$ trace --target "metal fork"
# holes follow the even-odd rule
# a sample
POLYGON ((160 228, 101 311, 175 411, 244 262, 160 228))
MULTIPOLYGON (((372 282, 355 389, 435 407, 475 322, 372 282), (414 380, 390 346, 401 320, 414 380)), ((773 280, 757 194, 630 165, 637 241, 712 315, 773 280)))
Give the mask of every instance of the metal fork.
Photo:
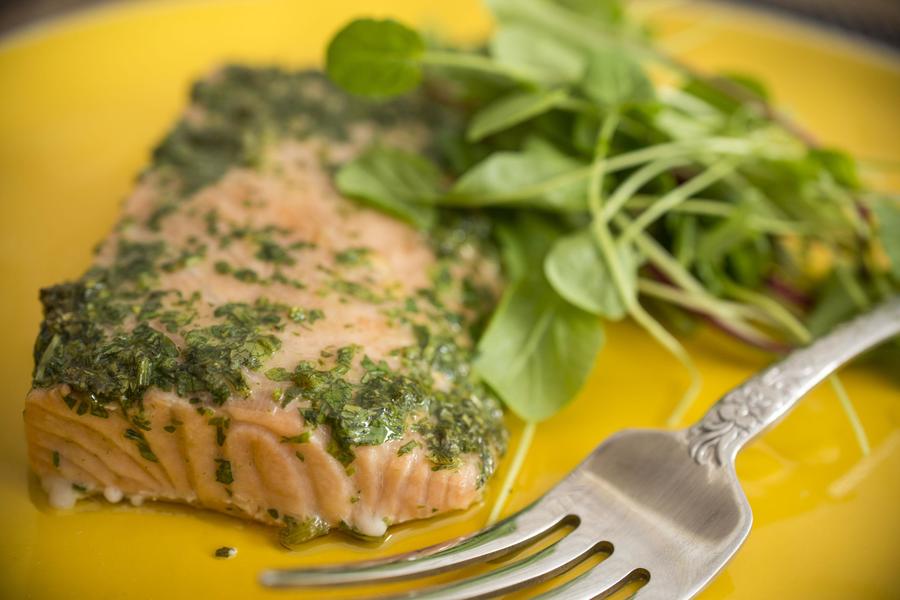
POLYGON ((565 572, 597 551, 610 553, 606 559, 578 577, 540 596, 570 600, 604 598, 640 576, 648 581, 634 596, 639 600, 677 600, 691 598, 704 588, 732 557, 750 532, 752 517, 750 507, 737 479, 733 461, 743 445, 783 417, 808 391, 853 357, 900 332, 900 297, 895 297, 880 307, 845 324, 806 347, 796 351, 725 395, 694 426, 681 431, 628 430, 615 434, 599 446, 557 486, 526 509, 473 535, 390 558, 323 568, 272 570, 261 573, 262 585, 277 587, 309 587, 375 583, 420 578, 514 554, 567 524, 575 528, 565 537, 536 553, 484 574, 391 598, 463 599, 492 597, 525 588, 565 572))

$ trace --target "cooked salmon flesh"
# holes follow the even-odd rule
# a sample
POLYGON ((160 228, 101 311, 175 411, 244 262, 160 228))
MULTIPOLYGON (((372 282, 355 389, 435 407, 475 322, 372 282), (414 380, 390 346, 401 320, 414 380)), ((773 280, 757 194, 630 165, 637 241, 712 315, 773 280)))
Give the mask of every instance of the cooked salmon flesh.
POLYGON ((55 506, 68 507, 84 496, 103 495, 108 501, 157 499, 187 503, 282 527, 285 544, 298 543, 337 527, 365 536, 381 536, 391 524, 464 508, 477 501, 506 443, 499 403, 471 374, 472 339, 497 298, 501 275, 483 222, 442 213, 429 233, 339 195, 332 182, 336 167, 378 142, 429 153, 439 132, 454 125, 423 97, 370 106, 336 92, 319 73, 232 66, 218 71, 194 86, 190 107, 157 149, 126 203, 117 226, 98 248, 93 265, 81 278, 41 290, 44 318, 36 343, 34 379, 24 413, 30 463, 55 506))

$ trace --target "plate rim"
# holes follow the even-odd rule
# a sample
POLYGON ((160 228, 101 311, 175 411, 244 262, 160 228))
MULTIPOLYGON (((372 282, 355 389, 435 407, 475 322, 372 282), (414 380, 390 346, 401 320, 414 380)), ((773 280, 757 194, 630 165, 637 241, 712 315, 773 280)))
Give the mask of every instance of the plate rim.
MULTIPOLYGON (((740 14, 749 14, 755 18, 777 23, 781 26, 802 30, 807 36, 811 36, 824 45, 839 43, 846 50, 866 55, 866 59, 882 63, 885 67, 900 70, 900 47, 895 48, 879 40, 827 23, 820 22, 773 7, 738 3, 728 0, 723 1, 707 0, 675 0, 671 5, 663 5, 658 11, 672 11, 687 3, 697 7, 740 14)), ((33 42, 39 42, 42 36, 50 36, 71 27, 110 17, 123 16, 133 12, 158 10, 163 7, 178 8, 189 6, 221 6, 227 3, 233 4, 246 3, 246 0, 163 0, 119 0, 83 7, 76 7, 20 25, 0 34, 0 55, 33 42)), ((650 4, 653 0, 635 0, 632 5, 650 4)))

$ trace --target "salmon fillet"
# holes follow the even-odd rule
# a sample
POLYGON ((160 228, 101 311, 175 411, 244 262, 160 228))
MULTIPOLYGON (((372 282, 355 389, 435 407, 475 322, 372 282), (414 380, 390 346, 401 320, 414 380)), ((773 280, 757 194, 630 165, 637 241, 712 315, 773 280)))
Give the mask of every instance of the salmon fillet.
POLYGON ((71 506, 79 497, 103 494, 108 501, 156 499, 183 502, 282 527, 284 543, 298 543, 337 527, 365 536, 382 536, 388 525, 467 507, 477 500, 507 442, 499 403, 471 374, 472 339, 497 298, 500 274, 485 224, 476 218, 444 214, 428 236, 400 221, 341 197, 331 182, 334 168, 375 141, 429 153, 437 130, 453 123, 421 97, 372 106, 344 97, 318 73, 229 67, 196 84, 189 109, 162 144, 125 204, 121 221, 98 248, 95 263, 80 279, 41 290, 44 318, 36 344, 33 388, 26 397, 24 416, 30 463, 56 506, 71 506))

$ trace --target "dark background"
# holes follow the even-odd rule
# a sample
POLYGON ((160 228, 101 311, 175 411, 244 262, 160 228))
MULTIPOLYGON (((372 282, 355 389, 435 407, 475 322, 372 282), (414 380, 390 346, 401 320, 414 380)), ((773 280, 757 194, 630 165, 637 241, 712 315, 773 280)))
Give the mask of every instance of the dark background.
MULTIPOLYGON (((900 0, 720 0, 741 4, 769 8, 843 29, 900 49, 900 0)), ((0 34, 43 18, 72 11, 83 7, 104 3, 110 0, 0 0, 0 34)))

